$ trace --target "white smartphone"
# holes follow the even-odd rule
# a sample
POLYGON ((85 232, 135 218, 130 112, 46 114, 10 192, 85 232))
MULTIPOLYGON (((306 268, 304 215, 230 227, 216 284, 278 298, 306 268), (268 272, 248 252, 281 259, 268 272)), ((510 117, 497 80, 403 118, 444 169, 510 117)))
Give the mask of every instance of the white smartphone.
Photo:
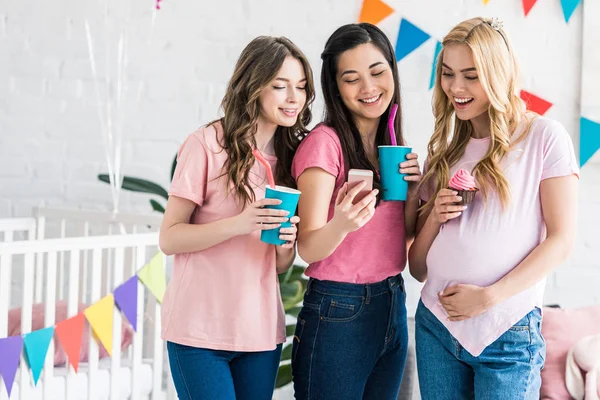
POLYGON ((373 172, 370 170, 354 169, 350 169, 348 175, 348 190, 350 190, 362 181, 366 182, 365 186, 361 190, 354 198, 353 204, 355 204, 363 199, 367 195, 372 191, 373 187, 373 172))

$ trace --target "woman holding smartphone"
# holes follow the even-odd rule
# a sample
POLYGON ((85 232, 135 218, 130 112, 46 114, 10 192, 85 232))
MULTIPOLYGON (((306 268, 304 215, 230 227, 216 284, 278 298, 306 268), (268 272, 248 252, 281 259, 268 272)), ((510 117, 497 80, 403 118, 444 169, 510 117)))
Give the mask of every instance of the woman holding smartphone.
MULTIPOLYGON (((377 146, 391 144, 387 122, 393 102, 400 105, 400 91, 396 59, 392 45, 380 29, 368 23, 345 25, 336 30, 329 39, 322 54, 321 82, 325 100, 326 118, 302 142, 293 160, 292 173, 302 194, 298 207, 299 218, 298 252, 309 265, 305 274, 310 277, 302 309, 299 315, 293 344, 292 363, 295 394, 297 399, 335 400, 340 399, 395 399, 400 385, 407 351, 407 332, 404 283, 400 272, 405 268, 407 241, 413 237, 418 207, 417 184, 420 180, 420 170, 416 154, 410 154, 399 167, 411 184, 407 202, 380 202, 381 187, 377 146), (372 171, 374 189, 358 202, 356 197, 368 184, 362 181, 349 190, 348 173, 351 168, 372 171)), ((400 117, 395 122, 397 143, 404 143, 400 117)))

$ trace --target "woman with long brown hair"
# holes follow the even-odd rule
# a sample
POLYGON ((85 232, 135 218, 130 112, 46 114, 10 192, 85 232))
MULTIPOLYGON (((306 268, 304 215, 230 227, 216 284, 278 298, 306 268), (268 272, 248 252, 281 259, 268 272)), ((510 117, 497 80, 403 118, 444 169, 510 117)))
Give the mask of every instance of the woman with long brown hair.
POLYGON ((279 200, 265 199, 266 169, 255 160, 252 152, 257 149, 271 165, 278 185, 295 187, 290 171, 292 158, 311 118, 309 106, 315 96, 310 65, 301 51, 285 37, 258 37, 249 43, 240 56, 222 102, 223 117, 199 129, 188 137, 178 153, 178 160, 160 233, 160 248, 167 254, 175 254, 173 274, 164 298, 162 313, 162 336, 167 342, 172 375, 180 399, 271 399, 280 358, 282 344, 285 340, 285 317, 280 297, 277 275, 290 267, 295 257, 296 224, 300 220, 284 211, 263 207, 279 204, 279 200), (278 228, 286 220, 293 226, 280 229, 280 239, 286 242, 279 247, 260 241, 261 230, 278 228))

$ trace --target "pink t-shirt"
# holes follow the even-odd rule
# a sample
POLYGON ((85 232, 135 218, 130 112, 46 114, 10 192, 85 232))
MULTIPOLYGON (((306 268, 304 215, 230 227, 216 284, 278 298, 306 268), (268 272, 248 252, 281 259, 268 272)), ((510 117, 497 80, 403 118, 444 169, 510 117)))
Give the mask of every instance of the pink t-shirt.
MULTIPOLYGON (((371 283, 378 282, 403 271, 406 263, 406 242, 404 220, 404 202, 392 201, 379 203, 371 220, 357 231, 349 233, 342 242, 329 257, 309 265, 305 274, 316 279, 352 283, 371 283)), ((346 180, 346 171, 340 142, 335 130, 321 123, 301 142, 292 164, 292 175, 296 180, 308 168, 319 168, 336 177, 335 188, 329 205, 328 222, 333 217, 337 193, 346 180)))
MULTIPOLYGON (((540 184, 543 179, 578 174, 578 167, 570 137, 560 123, 539 116, 532 124, 530 134, 510 152, 501 165, 510 186, 512 199, 508 208, 503 210, 499 198, 492 194, 485 205, 480 191, 474 201, 460 217, 449 221, 442 226, 428 253, 426 261, 428 269, 427 280, 421 294, 423 303, 438 318, 465 349, 474 356, 478 356, 487 347, 535 307, 542 307, 545 284, 545 280, 495 306, 479 316, 459 322, 449 322, 444 308, 439 304, 437 294, 449 286, 462 283, 487 286, 496 282, 512 270, 540 244, 545 236, 545 227, 540 198, 540 184)), ((460 168, 472 171, 475 165, 488 151, 490 138, 479 139, 471 138, 460 161, 451 167, 451 175, 460 168)), ((427 190, 422 195, 423 200, 428 200, 431 195, 427 190)), ((519 128, 518 136, 528 123, 522 122, 519 128)))
MULTIPOLYGON (((162 338, 172 342, 195 347, 232 351, 260 351, 273 350, 277 344, 285 342, 285 318, 277 278, 275 247, 260 241, 260 231, 255 231, 250 234, 234 237, 202 251, 176 254, 174 258, 173 276, 167 287, 162 306, 162 338)), ((237 215, 242 211, 240 204, 226 189, 227 177, 222 175, 222 168, 226 160, 226 153, 220 148, 218 140, 222 137, 222 128, 219 123, 209 127, 203 127, 189 136, 179 150, 177 168, 174 175, 169 194, 196 202, 197 206, 191 218, 191 224, 205 224, 237 215)), ((258 200, 264 197, 267 179, 265 168, 257 161, 250 172, 250 183, 258 200)), ((276 158, 265 155, 270 164, 275 168, 276 158)))

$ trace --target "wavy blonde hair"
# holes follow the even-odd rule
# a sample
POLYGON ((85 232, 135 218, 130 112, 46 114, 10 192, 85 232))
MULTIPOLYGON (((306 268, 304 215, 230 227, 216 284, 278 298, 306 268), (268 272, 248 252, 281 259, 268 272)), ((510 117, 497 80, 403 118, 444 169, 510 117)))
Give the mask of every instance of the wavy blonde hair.
MULTIPOLYGON (((452 102, 441 87, 442 62, 445 49, 449 46, 459 44, 467 45, 471 49, 479 80, 490 102, 488 113, 490 120, 490 146, 488 152, 475 166, 471 172, 478 182, 485 200, 493 192, 497 193, 504 208, 509 204, 511 196, 509 184, 500 166, 501 161, 515 143, 513 136, 519 123, 526 113, 526 106, 516 93, 518 76, 518 66, 508 37, 502 29, 496 30, 491 26, 493 20, 479 17, 461 22, 450 31, 443 40, 436 68, 436 80, 433 97, 433 111, 435 119, 435 129, 428 145, 428 170, 421 182, 420 188, 435 188, 434 194, 424 206, 423 211, 431 210, 437 193, 448 186, 450 172, 450 168, 459 161, 473 132, 472 122, 458 119, 455 114, 452 102)), ((518 140, 522 140, 527 134, 528 128, 518 140)))

